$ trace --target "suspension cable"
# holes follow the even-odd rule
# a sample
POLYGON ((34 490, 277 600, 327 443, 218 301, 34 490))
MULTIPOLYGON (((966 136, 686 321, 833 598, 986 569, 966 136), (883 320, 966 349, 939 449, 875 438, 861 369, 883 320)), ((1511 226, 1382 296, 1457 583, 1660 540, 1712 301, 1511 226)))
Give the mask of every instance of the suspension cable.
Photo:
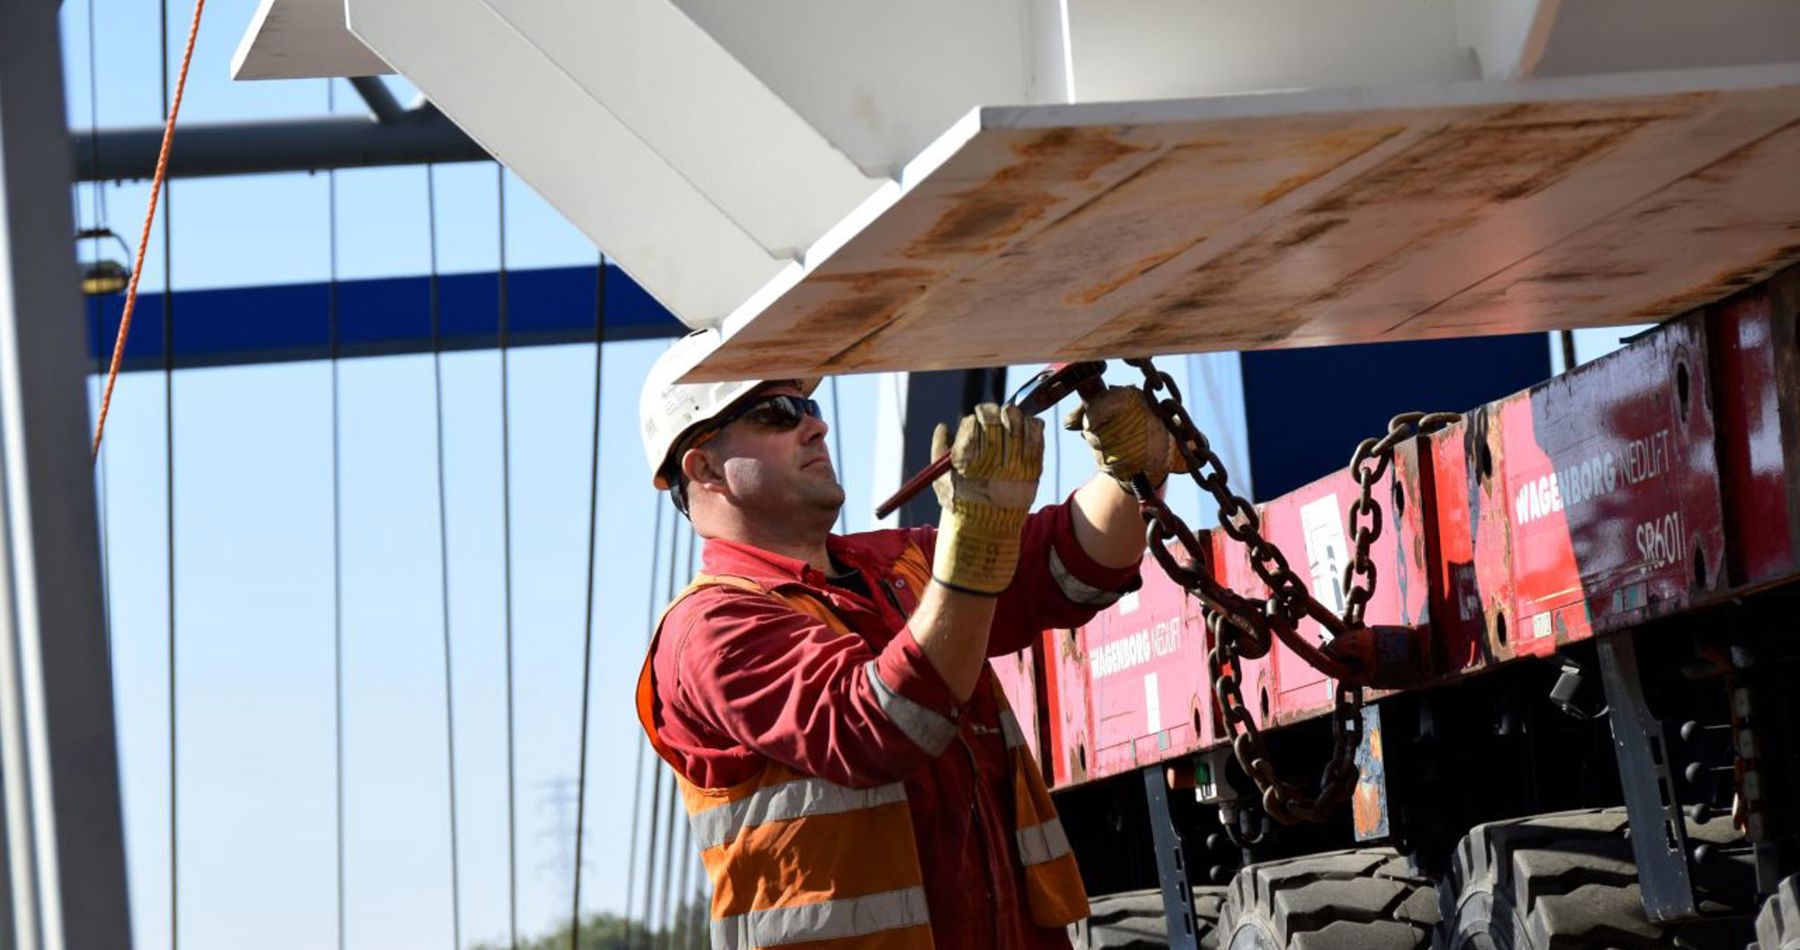
MULTIPOLYGON (((650 832, 646 855, 645 880, 642 917, 647 946, 653 934, 651 930, 655 882, 656 858, 658 851, 658 826, 657 816, 660 811, 665 769, 654 769, 652 776, 652 800, 648 815, 650 832)), ((664 603, 672 602, 675 592, 675 577, 680 534, 679 529, 680 519, 671 517, 669 547, 670 555, 664 603)))
MULTIPOLYGON (((88 0, 86 34, 88 65, 90 119, 90 165, 99 170, 98 97, 96 23, 96 0, 88 0)), ((105 199, 104 184, 97 176, 92 183, 96 230, 107 228, 108 220, 105 199)), ((100 245, 100 235, 93 237, 93 246, 97 255, 100 245)))
MULTIPOLYGON (((152 188, 135 258, 129 279, 126 299, 96 422, 92 453, 97 456, 133 315, 143 263, 162 188, 166 179, 167 165, 176 121, 183 95, 205 0, 196 0, 173 100, 168 93, 167 0, 160 0, 161 72, 162 101, 166 118, 157 164, 152 179, 152 188)), ((167 213, 164 214, 165 273, 169 254, 167 213)), ((165 281, 164 295, 165 305, 171 290, 165 281)), ((165 337, 168 336, 165 319, 165 337)))
POLYGON ((596 272, 594 392, 590 467, 588 545, 587 559, 577 793, 570 950, 579 950, 581 889, 587 774, 587 764, 596 562, 596 540, 598 513, 598 479, 600 454, 606 271, 605 257, 601 255, 596 272))
MULTIPOLYGON (((666 837, 661 902, 659 917, 663 935, 663 947, 670 947, 673 937, 673 920, 671 912, 671 904, 674 892, 672 882, 674 865, 685 856, 685 849, 691 845, 691 841, 685 842, 679 851, 675 846, 677 801, 679 797, 676 778, 671 769, 669 777, 670 791, 666 808, 666 837)), ((691 579, 694 574, 695 553, 698 547, 698 537, 691 529, 688 533, 688 540, 685 573, 691 579)))
POLYGON ((694 861, 691 823, 685 821, 682 825, 682 842, 677 852, 680 863, 679 882, 676 890, 675 919, 669 931, 668 945, 685 949, 692 939, 689 930, 692 906, 689 901, 691 870, 694 861))
MULTIPOLYGON (((647 738, 640 736, 637 761, 633 787, 632 820, 626 870, 627 890, 624 906, 627 926, 626 945, 630 947, 632 940, 630 912, 635 894, 635 869, 641 813, 641 798, 644 768, 649 749, 647 738)), ((659 496, 654 507, 653 547, 650 560, 646 620, 646 651, 655 629, 657 616, 656 595, 656 582, 662 532, 662 523, 665 506, 659 496)))
POLYGON ((510 498, 510 442, 508 321, 509 317, 507 267, 506 188, 505 167, 496 161, 498 208, 497 340, 500 363, 500 381, 503 598, 504 615, 508 829, 508 894, 510 949, 518 949, 517 892, 516 780, 512 576, 512 544, 510 498))
POLYGON ((453 948, 460 950, 462 945, 460 926, 460 873, 459 860, 455 716, 449 564, 442 369, 442 323, 439 272, 435 165, 426 164, 426 173, 430 272, 428 279, 428 291, 433 377, 440 582, 445 707, 453 948))
MULTIPOLYGON (((337 192, 335 170, 327 170, 329 244, 327 298, 328 360, 330 368, 333 597, 333 623, 335 810, 335 878, 336 946, 342 950, 346 942, 345 898, 344 674, 343 653, 342 494, 338 262, 337 192)), ((328 114, 335 109, 334 80, 326 79, 328 114)))
MULTIPOLYGON (((175 554, 176 543, 174 467, 173 328, 172 237, 173 190, 172 186, 162 219, 163 242, 162 347, 164 386, 166 570, 168 682, 169 780, 170 948, 179 950, 178 771, 177 634, 175 554)), ((142 233, 96 429, 95 448, 99 446, 112 387, 115 382, 155 210, 180 97, 204 0, 196 0, 195 14, 182 67, 182 75, 171 101, 169 86, 168 27, 167 0, 159 0, 161 98, 168 120, 149 206, 142 233)))
MULTIPOLYGON (((112 649, 110 547, 109 475, 105 455, 101 453, 95 459, 98 470, 98 506, 102 591, 101 602, 104 634, 109 658, 112 649)), ((96 0, 87 0, 86 44, 88 56, 90 157, 92 167, 99 168, 98 95, 96 0)), ((91 184, 93 226, 92 253, 97 265, 102 239, 99 234, 109 227, 104 183, 97 177, 91 184)), ((104 327, 99 296, 88 296, 87 301, 91 324, 97 339, 104 327)), ((96 375, 105 371, 97 353, 94 368, 96 375)), ((91 397, 97 402, 100 394, 97 383, 91 397)))

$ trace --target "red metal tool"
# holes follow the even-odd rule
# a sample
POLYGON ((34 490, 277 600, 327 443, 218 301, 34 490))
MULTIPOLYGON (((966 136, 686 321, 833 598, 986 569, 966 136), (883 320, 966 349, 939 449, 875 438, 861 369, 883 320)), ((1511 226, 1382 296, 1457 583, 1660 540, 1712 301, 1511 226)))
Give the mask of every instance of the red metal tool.
MULTIPOLYGON (((1053 363, 1032 381, 1029 392, 1012 401, 1028 416, 1035 416, 1052 406, 1073 391, 1086 398, 1097 396, 1106 389, 1101 381, 1105 366, 1104 361, 1053 363)), ((875 510, 876 519, 884 518, 949 470, 950 458, 947 452, 906 482, 875 510)))

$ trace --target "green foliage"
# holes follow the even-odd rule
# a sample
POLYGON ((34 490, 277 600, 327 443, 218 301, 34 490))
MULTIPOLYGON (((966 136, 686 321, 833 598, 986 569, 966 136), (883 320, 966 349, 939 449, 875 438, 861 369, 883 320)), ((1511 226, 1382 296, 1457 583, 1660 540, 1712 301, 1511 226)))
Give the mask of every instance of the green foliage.
MULTIPOLYGON (((584 917, 581 923, 578 946, 573 950, 708 950, 709 938, 705 904, 685 903, 676 913, 672 926, 653 930, 640 923, 608 913, 596 913, 584 917)), ((520 940, 517 950, 571 950, 571 926, 566 920, 550 933, 520 940)), ((470 950, 511 950, 505 938, 475 943, 470 950)))

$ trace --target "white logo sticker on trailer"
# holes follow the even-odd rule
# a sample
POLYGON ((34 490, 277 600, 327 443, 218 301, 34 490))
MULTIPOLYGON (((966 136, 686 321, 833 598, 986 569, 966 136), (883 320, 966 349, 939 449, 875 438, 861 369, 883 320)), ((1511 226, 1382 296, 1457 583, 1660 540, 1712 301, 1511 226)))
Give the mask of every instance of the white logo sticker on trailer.
POLYGON ((1146 734, 1154 734, 1161 731, 1160 714, 1160 701, 1158 685, 1158 675, 1153 672, 1144 676, 1145 705, 1147 722, 1146 727, 1146 734))
POLYGON ((1308 559, 1313 596, 1338 615, 1344 610, 1343 596, 1340 586, 1342 573, 1348 558, 1346 537, 1337 497, 1334 493, 1300 506, 1300 514, 1308 559))

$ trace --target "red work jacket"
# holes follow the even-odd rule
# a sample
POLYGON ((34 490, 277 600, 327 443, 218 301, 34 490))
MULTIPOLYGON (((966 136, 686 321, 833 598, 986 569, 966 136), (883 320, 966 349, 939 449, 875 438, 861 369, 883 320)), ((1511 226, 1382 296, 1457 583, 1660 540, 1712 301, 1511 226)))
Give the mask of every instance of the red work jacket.
MULTIPOLYGON (((873 599, 832 585, 807 563, 727 540, 708 540, 703 551, 704 573, 745 576, 770 589, 809 593, 825 601, 860 639, 844 637, 767 595, 726 587, 705 588, 679 603, 665 619, 654 658, 656 726, 679 769, 695 784, 723 788, 755 775, 764 758, 842 785, 865 788, 904 780, 917 841, 935 942, 944 948, 1067 947, 1063 930, 1035 926, 1024 901, 1022 867, 1015 853, 1010 754, 1004 744, 989 670, 966 703, 957 703, 904 624, 921 596, 888 570, 909 544, 932 556, 935 527, 831 536, 826 548, 838 563, 861 571, 873 599), (879 685, 957 723, 956 739, 936 753, 920 745, 884 711, 879 685)), ((1138 581, 1137 568, 1109 569, 1094 562, 1077 544, 1067 503, 1039 510, 1026 521, 1019 571, 998 604, 987 651, 992 657, 1033 645, 1042 629, 1078 626, 1138 581)))

